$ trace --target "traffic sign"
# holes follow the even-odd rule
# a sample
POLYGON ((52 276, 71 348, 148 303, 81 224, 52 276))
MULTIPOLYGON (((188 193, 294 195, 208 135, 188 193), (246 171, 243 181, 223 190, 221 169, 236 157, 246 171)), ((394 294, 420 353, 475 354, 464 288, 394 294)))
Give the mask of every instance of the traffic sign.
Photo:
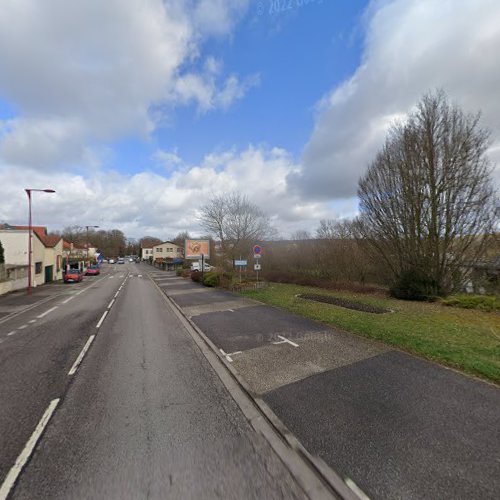
POLYGON ((238 267, 244 267, 248 265, 247 260, 235 260, 234 263, 235 266, 238 267))
POLYGON ((262 249, 260 245, 254 245, 253 250, 254 250, 254 254, 256 255, 261 254, 262 250, 262 249))
POLYGON ((259 259, 261 258, 261 254, 254 254, 254 259, 259 259))
POLYGON ((262 266, 260 265, 262 264, 254 264, 254 270, 256 271, 260 271, 262 266))

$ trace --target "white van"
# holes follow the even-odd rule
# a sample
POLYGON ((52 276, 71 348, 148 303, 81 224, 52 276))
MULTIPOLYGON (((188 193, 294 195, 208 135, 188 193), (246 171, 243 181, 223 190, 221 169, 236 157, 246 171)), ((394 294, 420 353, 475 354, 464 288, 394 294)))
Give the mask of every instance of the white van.
MULTIPOLYGON (((191 266, 191 271, 201 271, 201 263, 199 262, 193 262, 191 266)), ((214 268, 210 264, 204 263, 203 268, 204 271, 210 271, 214 268)))

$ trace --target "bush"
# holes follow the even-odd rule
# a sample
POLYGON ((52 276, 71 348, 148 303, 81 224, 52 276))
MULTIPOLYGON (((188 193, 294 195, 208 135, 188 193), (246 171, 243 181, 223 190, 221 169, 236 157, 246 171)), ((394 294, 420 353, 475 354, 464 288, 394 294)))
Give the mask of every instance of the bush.
POLYGON ((406 300, 414 300, 418 301, 433 300, 438 296, 443 295, 443 293, 436 280, 427 276, 423 272, 416 269, 411 269, 402 273, 390 290, 391 295, 396 298, 406 300))
POLYGON ((196 270, 191 272, 191 277, 192 281, 197 282, 201 282, 201 278, 202 274, 201 272, 196 270))
POLYGON ((208 287, 215 287, 219 286, 220 283, 221 273, 215 272, 209 272, 204 274, 203 284, 208 287))

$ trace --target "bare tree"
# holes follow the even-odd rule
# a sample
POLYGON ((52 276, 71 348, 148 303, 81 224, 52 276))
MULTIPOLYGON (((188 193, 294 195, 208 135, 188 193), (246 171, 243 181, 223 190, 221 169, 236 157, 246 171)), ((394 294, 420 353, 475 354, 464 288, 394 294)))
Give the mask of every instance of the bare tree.
POLYGON ((179 233, 172 239, 173 243, 184 248, 185 244, 185 240, 191 238, 188 231, 183 231, 179 233))
POLYGON ((353 224, 352 220, 344 220, 324 219, 320 221, 320 225, 316 231, 316 238, 325 240, 348 239, 353 238, 353 224))
POLYGON ((291 238, 292 240, 301 241, 305 241, 310 240, 312 239, 311 235, 307 230, 301 229, 302 230, 298 230, 293 233, 292 232, 291 238))
POLYGON ((479 258, 487 238, 498 221, 498 197, 492 186, 490 166, 486 154, 489 141, 489 132, 479 126, 479 115, 466 115, 458 106, 450 104, 444 92, 440 91, 424 96, 406 122, 392 127, 384 146, 359 182, 358 192, 361 214, 357 226, 361 234, 387 263, 396 281, 411 273, 426 283, 428 295, 446 294, 460 286, 464 269, 479 258))
POLYGON ((223 263, 229 258, 233 259, 238 256, 240 252, 246 253, 251 244, 273 236, 275 232, 271 225, 269 217, 246 197, 238 192, 213 197, 209 202, 200 209, 201 214, 199 218, 201 227, 220 242, 223 263))

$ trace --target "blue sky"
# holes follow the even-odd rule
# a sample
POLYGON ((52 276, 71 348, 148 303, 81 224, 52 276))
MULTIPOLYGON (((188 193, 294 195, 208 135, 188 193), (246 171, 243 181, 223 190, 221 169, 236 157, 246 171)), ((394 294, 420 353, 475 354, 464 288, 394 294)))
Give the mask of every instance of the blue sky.
POLYGON ((250 89, 243 100, 238 101, 229 109, 206 113, 200 112, 195 103, 169 111, 169 122, 155 132, 148 141, 126 138, 113 145, 116 156, 116 163, 123 171, 135 173, 146 167, 155 168, 151 159, 157 149, 174 150, 189 164, 198 164, 209 151, 224 151, 232 148, 243 149, 249 144, 265 144, 284 148, 299 159, 314 123, 315 104, 328 90, 337 85, 354 72, 360 61, 363 40, 361 18, 367 4, 366 0, 334 1, 322 0, 298 7, 293 1, 294 9, 270 13, 270 2, 263 2, 266 8, 260 15, 256 5, 251 6, 246 16, 237 26, 230 38, 211 40, 202 47, 200 57, 187 67, 200 71, 207 56, 223 61, 226 71, 243 75, 259 75, 259 83, 250 89))
POLYGON ((313 234, 321 219, 351 218, 357 215, 357 182, 382 144, 392 122, 403 119, 425 92, 441 87, 468 112, 483 111, 482 123, 492 131, 490 154, 497 182, 500 157, 500 69, 497 55, 500 44, 500 3, 496 0, 291 0, 74 0, 45 0, 42 8, 38 0, 4 0, 0 15, 0 222, 23 223, 26 218, 25 187, 52 187, 57 193, 36 200, 35 222, 56 229, 71 225, 95 224, 123 230, 130 238, 149 234, 166 239, 185 229, 199 235, 199 208, 214 195, 238 190, 265 209, 283 238, 303 229, 313 234))

